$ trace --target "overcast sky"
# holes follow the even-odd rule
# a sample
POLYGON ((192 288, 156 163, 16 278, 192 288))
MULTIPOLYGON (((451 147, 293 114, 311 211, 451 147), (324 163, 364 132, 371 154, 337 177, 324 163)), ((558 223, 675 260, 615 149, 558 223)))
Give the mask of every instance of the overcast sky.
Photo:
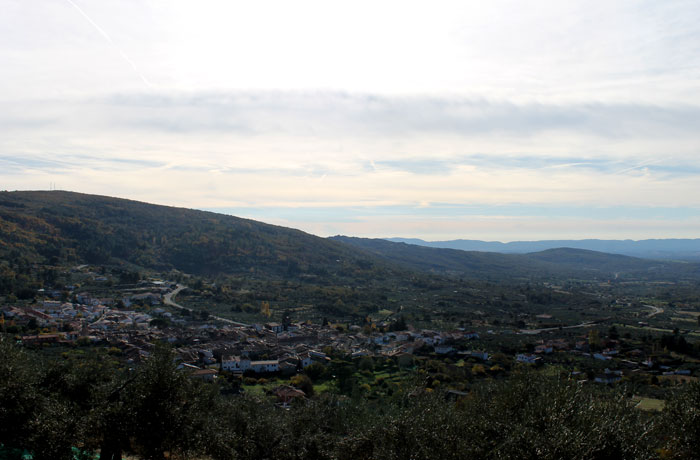
POLYGON ((700 237, 700 1, 536 1, 376 2, 291 1, 0 0, 0 188, 10 190, 62 189, 228 213, 297 228, 322 236, 337 234, 374 237, 404 236, 432 240, 461 238, 505 241, 543 239, 700 237))

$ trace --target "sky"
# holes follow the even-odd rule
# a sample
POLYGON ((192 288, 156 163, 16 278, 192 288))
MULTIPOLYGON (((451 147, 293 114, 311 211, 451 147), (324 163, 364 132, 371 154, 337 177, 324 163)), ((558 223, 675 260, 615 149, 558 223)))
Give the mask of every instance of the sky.
POLYGON ((413 237, 429 240, 466 239, 486 240, 700 238, 700 3, 696 1, 597 0, 575 1, 337 1, 33 0, 0 0, 0 190, 62 189, 220 212, 300 229, 320 236, 413 237))

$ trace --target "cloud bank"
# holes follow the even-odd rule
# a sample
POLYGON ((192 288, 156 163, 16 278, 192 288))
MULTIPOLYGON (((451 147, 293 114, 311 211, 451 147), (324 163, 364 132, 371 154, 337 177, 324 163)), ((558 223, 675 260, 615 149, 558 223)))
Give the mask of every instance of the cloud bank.
POLYGON ((341 9, 320 1, 298 6, 276 1, 267 6, 229 2, 67 2, 5 0, 0 26, 0 187, 4 189, 43 189, 54 183, 60 188, 233 213, 301 228, 322 235, 346 233, 362 236, 413 236, 425 238, 527 239, 589 237, 692 237, 696 234, 700 205, 700 29, 698 4, 686 1, 556 2, 439 2, 429 8, 413 2, 359 3, 341 9))

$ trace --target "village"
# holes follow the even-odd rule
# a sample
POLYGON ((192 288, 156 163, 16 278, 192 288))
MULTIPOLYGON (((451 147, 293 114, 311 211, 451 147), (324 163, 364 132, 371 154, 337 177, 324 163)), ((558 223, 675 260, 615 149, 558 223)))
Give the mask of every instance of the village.
MULTIPOLYGON (((346 360, 391 360, 405 367, 414 367, 421 362, 442 361, 450 368, 474 376, 498 376, 519 366, 541 367, 548 365, 565 370, 570 379, 593 384, 614 384, 623 380, 650 383, 666 382, 670 384, 696 379, 697 364, 684 360, 677 354, 649 343, 647 347, 631 345, 616 333, 601 334, 599 324, 591 323, 558 330, 527 330, 479 325, 478 330, 462 328, 447 331, 407 328, 398 330, 390 324, 314 324, 308 321, 292 321, 286 317, 280 322, 269 321, 256 324, 243 324, 185 309, 171 300, 178 287, 176 282, 149 279, 124 292, 119 298, 96 298, 85 292, 70 292, 68 299, 56 300, 62 293, 45 291, 42 299, 31 305, 2 307, 2 327, 5 332, 36 331, 30 334, 16 334, 17 341, 27 347, 80 346, 105 346, 113 350, 129 365, 138 363, 152 354, 156 343, 168 343, 176 353, 178 367, 205 381, 214 381, 221 375, 253 381, 273 377, 288 378, 303 372, 311 365, 328 366, 334 357, 342 356, 346 360)), ((284 386, 285 398, 304 395, 284 386)), ((450 371, 444 369, 440 376, 450 384, 450 371)))

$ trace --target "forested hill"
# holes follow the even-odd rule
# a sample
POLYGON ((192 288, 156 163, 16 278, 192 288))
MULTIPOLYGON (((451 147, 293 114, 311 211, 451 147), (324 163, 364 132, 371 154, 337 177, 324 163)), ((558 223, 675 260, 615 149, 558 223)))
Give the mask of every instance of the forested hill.
POLYGON ((700 264, 658 261, 572 248, 560 248, 527 254, 507 254, 429 247, 377 239, 356 238, 337 235, 334 240, 344 242, 373 253, 389 261, 420 270, 433 272, 458 274, 466 277, 492 280, 512 278, 535 277, 560 277, 611 278, 615 277, 660 280, 700 279, 700 264))
POLYGON ((346 245, 296 230, 216 213, 157 205, 122 199, 60 191, 0 192, 0 256, 7 260, 23 259, 29 262, 56 263, 127 263, 146 268, 165 270, 173 268, 189 273, 204 275, 246 273, 250 275, 292 277, 304 275, 344 274, 348 276, 369 276, 378 259, 346 245))

